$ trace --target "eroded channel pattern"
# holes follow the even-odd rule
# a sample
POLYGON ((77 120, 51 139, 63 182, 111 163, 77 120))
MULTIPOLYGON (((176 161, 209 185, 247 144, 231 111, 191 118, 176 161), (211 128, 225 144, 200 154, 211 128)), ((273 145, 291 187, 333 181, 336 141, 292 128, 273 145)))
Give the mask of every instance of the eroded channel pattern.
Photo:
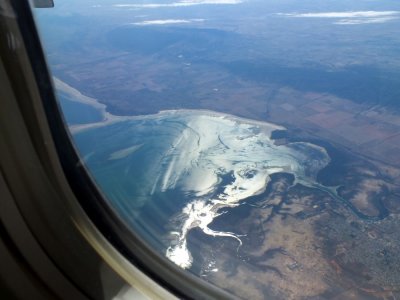
MULTIPOLYGON (((179 216, 182 223, 180 231, 172 232, 175 236, 166 252, 168 258, 183 268, 191 268, 193 260, 187 246, 186 236, 191 229, 198 227, 207 235, 218 237, 232 237, 238 241, 238 247, 242 244, 240 236, 228 231, 215 231, 209 228, 214 219, 220 215, 222 208, 238 206, 244 200, 252 196, 258 195, 264 192, 270 179, 270 175, 283 172, 293 174, 297 183, 312 187, 317 187, 316 178, 317 173, 329 163, 330 159, 324 148, 308 143, 299 142, 276 146, 271 138, 271 132, 283 128, 276 125, 246 120, 220 114, 194 113, 185 112, 172 117, 185 127, 175 139, 163 159, 162 170, 158 171, 159 176, 154 185, 153 191, 159 188, 163 191, 170 189, 178 189, 193 196, 194 199, 187 203, 179 216)), ((333 187, 331 193, 336 193, 333 187)))

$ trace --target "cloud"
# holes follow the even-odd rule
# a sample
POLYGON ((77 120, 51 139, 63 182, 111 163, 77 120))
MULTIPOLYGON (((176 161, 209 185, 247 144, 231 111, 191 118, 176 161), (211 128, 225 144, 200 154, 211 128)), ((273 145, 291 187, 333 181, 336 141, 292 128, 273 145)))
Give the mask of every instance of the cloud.
POLYGON ((384 23, 398 18, 392 17, 382 17, 380 18, 374 18, 356 19, 342 19, 336 22, 334 22, 334 24, 343 25, 354 25, 363 24, 380 23, 384 23))
POLYGON ((157 25, 176 24, 180 24, 196 22, 202 22, 205 20, 203 19, 161 19, 159 20, 148 20, 140 22, 132 23, 130 24, 135 25, 143 26, 150 25, 157 25))
POLYGON ((396 19, 400 18, 400 11, 349 11, 345 12, 332 12, 310 13, 280 13, 276 15, 291 17, 300 18, 322 18, 341 19, 332 24, 345 25, 356 25, 361 24, 380 23, 384 23, 396 19))
POLYGON ((242 3, 242 0, 180 0, 182 1, 167 3, 159 3, 137 4, 117 4, 113 5, 114 7, 125 8, 151 8, 172 7, 183 7, 199 5, 218 5, 216 4, 223 5, 221 4, 229 5, 242 3))
POLYGON ((348 12, 335 12, 313 13, 299 13, 279 14, 291 17, 316 18, 365 18, 382 17, 399 15, 400 11, 352 11, 348 12))

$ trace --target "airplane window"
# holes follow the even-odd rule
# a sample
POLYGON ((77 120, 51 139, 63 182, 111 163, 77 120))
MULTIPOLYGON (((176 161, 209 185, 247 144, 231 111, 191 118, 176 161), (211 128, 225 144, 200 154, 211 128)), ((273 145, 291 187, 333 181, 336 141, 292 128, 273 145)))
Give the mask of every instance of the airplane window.
POLYGON ((106 198, 108 206, 121 218, 122 222, 160 254, 184 270, 240 298, 257 299, 393 299, 400 297, 400 133, 400 5, 397 1, 341 0, 337 1, 213 0, 84 0, 54 0, 54 8, 34 10, 64 120, 83 163, 106 198))

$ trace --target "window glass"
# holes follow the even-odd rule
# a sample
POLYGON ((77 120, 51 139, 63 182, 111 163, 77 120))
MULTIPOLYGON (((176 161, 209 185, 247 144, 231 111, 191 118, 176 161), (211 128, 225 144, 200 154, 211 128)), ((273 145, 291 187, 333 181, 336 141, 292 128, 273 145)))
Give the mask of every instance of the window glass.
POLYGON ((400 5, 397 1, 341 0, 337 1, 253 0, 78 0, 56 0, 54 8, 35 11, 64 119, 82 158, 110 205, 130 228, 141 235, 154 249, 182 268, 240 297, 254 299, 392 299, 400 296, 400 138, 400 5))

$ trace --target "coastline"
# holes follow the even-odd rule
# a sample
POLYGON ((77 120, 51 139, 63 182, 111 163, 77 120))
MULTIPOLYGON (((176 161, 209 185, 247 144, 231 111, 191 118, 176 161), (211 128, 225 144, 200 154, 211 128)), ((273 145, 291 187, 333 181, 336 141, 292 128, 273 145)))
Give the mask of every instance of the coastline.
POLYGON ((88 129, 100 127, 123 121, 143 119, 153 118, 167 115, 172 115, 178 113, 198 114, 200 113, 215 117, 227 118, 238 122, 261 126, 263 129, 267 129, 269 135, 276 130, 285 130, 287 129, 283 126, 269 122, 250 119, 226 113, 203 109, 187 109, 183 108, 181 109, 161 110, 155 114, 142 115, 122 116, 114 115, 107 111, 107 106, 101 103, 96 99, 84 95, 78 90, 64 82, 56 77, 53 77, 53 81, 56 89, 71 96, 71 101, 73 101, 88 105, 99 111, 103 118, 103 120, 99 122, 75 125, 68 126, 72 135, 88 129))

